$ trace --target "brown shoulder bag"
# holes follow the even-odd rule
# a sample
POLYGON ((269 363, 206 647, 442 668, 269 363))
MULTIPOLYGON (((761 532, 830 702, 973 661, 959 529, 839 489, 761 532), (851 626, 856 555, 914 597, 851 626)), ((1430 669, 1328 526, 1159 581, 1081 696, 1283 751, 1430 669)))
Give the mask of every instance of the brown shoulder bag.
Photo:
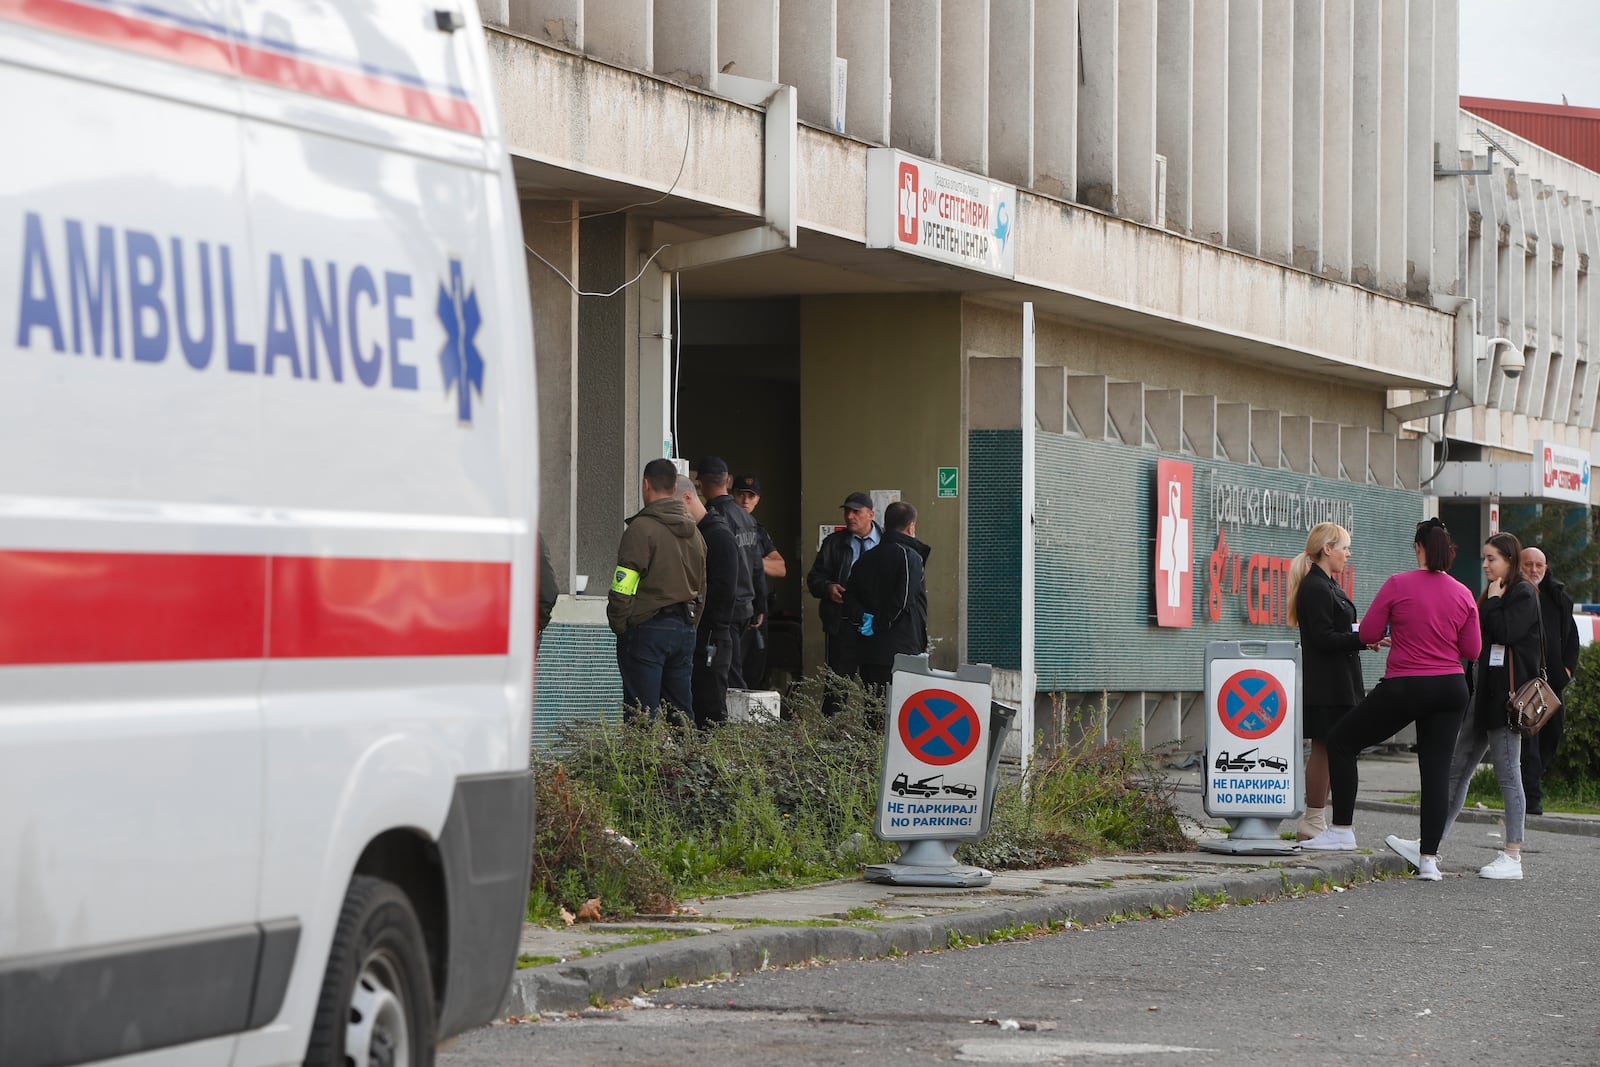
POLYGON ((1508 677, 1509 696, 1506 708, 1508 728, 1523 737, 1531 737, 1537 734, 1561 706, 1561 701, 1546 679, 1545 646, 1542 628, 1542 606, 1535 599, 1539 612, 1540 665, 1538 673, 1519 686, 1515 686, 1515 661, 1511 646, 1507 644, 1508 677))

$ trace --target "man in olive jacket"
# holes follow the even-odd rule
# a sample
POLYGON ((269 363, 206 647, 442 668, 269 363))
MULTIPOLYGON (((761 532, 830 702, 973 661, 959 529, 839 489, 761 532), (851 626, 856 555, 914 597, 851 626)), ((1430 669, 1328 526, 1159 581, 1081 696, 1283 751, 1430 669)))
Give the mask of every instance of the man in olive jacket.
POLYGON ((617 662, 622 677, 625 714, 655 716, 666 704, 677 721, 685 721, 692 708, 691 678, 697 608, 705 586, 705 544, 682 500, 674 493, 679 473, 671 460, 657 458, 646 465, 641 490, 644 507, 629 519, 620 543, 607 603, 608 621, 617 638, 617 662))
MULTIPOLYGON (((1545 652, 1545 665, 1549 683, 1559 697, 1571 680, 1577 668, 1580 645, 1574 614, 1574 606, 1563 585, 1549 573, 1546 555, 1538 547, 1528 546, 1522 550, 1521 567, 1524 577, 1538 588, 1545 652)), ((1524 738, 1521 751, 1521 767, 1528 814, 1542 814, 1542 775, 1551 762, 1564 732, 1565 706, 1557 710, 1541 731, 1534 738, 1524 738)))

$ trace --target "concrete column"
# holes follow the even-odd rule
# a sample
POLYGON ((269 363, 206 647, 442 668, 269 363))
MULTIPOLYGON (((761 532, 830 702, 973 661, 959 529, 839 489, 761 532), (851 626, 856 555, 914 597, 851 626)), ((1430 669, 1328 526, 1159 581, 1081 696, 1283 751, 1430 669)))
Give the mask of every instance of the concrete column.
POLYGON ((890 121, 893 145, 911 153, 933 159, 940 158, 941 13, 942 5, 930 5, 924 0, 891 0, 890 52, 891 57, 892 105, 890 121))
POLYGON ((771 82, 778 81, 779 31, 779 0, 717 0, 717 70, 732 64, 727 72, 733 75, 771 82))
POLYGON ((1117 132, 1115 211, 1123 218, 1149 225, 1156 222, 1156 87, 1157 21, 1155 0, 1123 0, 1118 6, 1117 54, 1118 58, 1116 116, 1117 132))
MULTIPOLYGON (((1504 278, 1507 284, 1508 339, 1523 346, 1525 358, 1531 365, 1532 355, 1529 350, 1536 313, 1535 291, 1531 274, 1538 237, 1533 211, 1533 192, 1530 177, 1520 172, 1512 175, 1506 186, 1508 219, 1511 225, 1510 241, 1504 278)), ((1526 369, 1521 377, 1513 381, 1507 380, 1506 391, 1513 399, 1498 405, 1503 409, 1528 415, 1531 376, 1526 369)))
POLYGON ((1036 95, 1034 89, 1034 18, 1035 0, 990 0, 988 115, 988 173, 996 179, 1022 186, 1031 186, 1034 172, 1033 148, 1034 114, 1036 95))
POLYGON ((1080 62, 1082 66, 1078 99, 1077 200, 1099 210, 1114 211, 1116 202, 1117 159, 1118 51, 1117 26, 1119 4, 1090 3, 1079 6, 1080 62))
POLYGON ((675 0, 669 8, 658 9, 654 29, 654 67, 663 77, 710 90, 715 89, 715 76, 718 71, 718 39, 719 17, 716 0, 675 0))
POLYGON ((1297 142, 1295 124, 1295 9, 1287 3, 1269 3, 1262 5, 1261 84, 1260 254, 1264 257, 1283 264, 1292 262, 1293 230, 1294 157, 1297 142))
POLYGON ((980 174, 988 173, 989 65, 989 0, 942 0, 941 33, 940 141, 942 158, 950 165, 980 174))
POLYGON ((1532 203, 1537 240, 1530 244, 1535 255, 1531 258, 1530 323, 1534 355, 1524 372, 1530 393, 1530 413, 1545 419, 1553 419, 1560 370, 1553 345, 1552 328, 1555 310, 1553 281, 1555 240, 1557 236, 1551 211, 1555 191, 1543 182, 1531 181, 1532 203))
MULTIPOLYGON (((609 418, 577 418, 576 481, 592 504, 576 511, 576 531, 572 554, 576 573, 592 576, 601 589, 614 561, 621 520, 640 506, 638 488, 641 472, 636 453, 637 371, 632 358, 636 349, 637 287, 630 287, 611 297, 581 297, 578 309, 577 412, 608 412, 609 418)), ((629 279, 634 273, 626 216, 612 215, 579 223, 580 288, 607 293, 629 279)), ((530 285, 535 289, 561 283, 534 265, 530 267, 530 285)))
POLYGON ((1351 190, 1351 259, 1349 280, 1358 285, 1376 287, 1378 280, 1379 215, 1381 143, 1380 134, 1382 99, 1382 26, 1377 7, 1367 4, 1355 13, 1352 55, 1352 112, 1350 168, 1351 190))
POLYGON ((1227 192, 1228 219, 1227 242, 1230 247, 1251 255, 1258 254, 1260 246, 1262 44, 1262 0, 1230 0, 1228 32, 1228 154, 1229 162, 1227 192))
POLYGON ((1556 312, 1552 315, 1553 345, 1564 355, 1564 371, 1556 417, 1561 423, 1577 424, 1577 402, 1582 385, 1580 341, 1576 328, 1576 281, 1580 259, 1580 225, 1577 197, 1563 191, 1551 207, 1558 224, 1561 258, 1552 280, 1552 301, 1556 312))
POLYGON ((1193 112, 1195 65, 1195 19, 1194 0, 1160 0, 1157 10, 1157 98, 1156 151, 1166 158, 1166 201, 1165 224, 1167 229, 1186 234, 1192 230, 1193 112))
POLYGON ((846 133, 866 141, 886 145, 890 143, 890 0, 851 0, 838 6, 837 25, 839 55, 847 61, 846 133))
POLYGON ((1079 84, 1077 0, 1049 0, 1034 6, 1034 63, 1033 146, 1035 174, 1031 185, 1047 195, 1071 199, 1077 188, 1077 121, 1079 84))
POLYGON ((1323 7, 1322 172, 1320 270, 1324 275, 1344 280, 1351 280, 1352 256, 1353 101, 1354 95, 1353 70, 1354 25, 1352 0, 1325 0, 1323 7))
POLYGON ((837 33, 835 0, 780 0, 780 33, 779 82, 796 86, 800 120, 833 129, 834 61, 836 54, 837 33))
POLYGON ((550 266, 528 257, 529 293, 533 311, 535 367, 538 392, 541 532, 564 591, 573 592, 573 546, 576 534, 577 387, 578 375, 578 298, 574 290, 554 277, 551 266, 571 280, 579 276, 578 203, 569 201, 531 201, 521 204, 522 237, 550 266))
POLYGON ((1408 55, 1408 0, 1381 0, 1381 106, 1379 114, 1378 263, 1377 288, 1393 295, 1403 295, 1406 284, 1407 191, 1408 55))
POLYGON ((1597 404, 1600 400, 1600 347, 1591 333, 1592 324, 1600 323, 1600 288, 1591 281, 1591 273, 1595 268, 1596 256, 1600 254, 1600 221, 1592 204, 1585 200, 1579 207, 1579 251, 1589 265, 1589 270, 1575 272, 1575 350, 1583 361, 1583 387, 1577 391, 1577 425, 1592 431, 1597 425, 1597 404))
POLYGON ((583 0, 583 24, 584 46, 587 53, 595 58, 634 70, 653 71, 654 0, 583 0))
POLYGON ((1291 262, 1297 268, 1311 272, 1320 272, 1322 268, 1322 230, 1324 107, 1324 7, 1321 0, 1296 0, 1293 12, 1293 72, 1291 216, 1291 262))
POLYGON ((565 47, 580 50, 584 47, 583 26, 583 0, 509 0, 509 26, 512 30, 565 47))
POLYGON ((1396 439, 1392 434, 1370 430, 1367 435, 1368 465, 1372 479, 1378 486, 1393 487, 1396 483, 1397 462, 1396 439))
POLYGON ((1406 296, 1421 301, 1429 296, 1435 253, 1435 218, 1432 208, 1433 196, 1458 189, 1459 181, 1435 181, 1433 174, 1434 148, 1436 141, 1441 151, 1448 151, 1455 141, 1437 139, 1435 115, 1436 43, 1435 2, 1428 0, 1410 0, 1407 46, 1408 116, 1405 144, 1406 171, 1404 177, 1406 213, 1404 276, 1406 296))
POLYGON ((1228 146, 1229 10, 1227 0, 1195 0, 1193 15, 1194 36, 1192 168, 1191 234, 1202 240, 1220 244, 1225 241, 1228 225, 1227 195, 1229 176, 1228 146))
MULTIPOLYGON (((1456 156, 1459 101, 1459 4, 1436 2, 1434 6, 1432 113, 1431 140, 1439 145, 1439 157, 1448 168, 1456 156)), ((1464 295, 1467 289, 1461 274, 1465 269, 1464 229, 1461 225, 1463 185, 1458 181, 1431 181, 1433 250, 1430 285, 1434 292, 1464 295)))

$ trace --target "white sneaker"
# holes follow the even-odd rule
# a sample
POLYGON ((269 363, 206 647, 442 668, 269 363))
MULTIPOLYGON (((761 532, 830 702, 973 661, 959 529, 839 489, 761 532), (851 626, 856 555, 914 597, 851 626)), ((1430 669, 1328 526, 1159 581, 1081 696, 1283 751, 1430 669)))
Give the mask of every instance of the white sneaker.
POLYGON ((1403 858, 1413 867, 1420 869, 1421 865, 1420 840, 1403 839, 1397 835, 1391 835, 1386 838, 1386 843, 1388 847, 1403 858))
POLYGON ((1521 859, 1502 852, 1493 862, 1480 868, 1479 873, 1480 877, 1491 879, 1520 880, 1523 878, 1521 859))
POLYGON ((1418 880, 1438 881, 1443 880, 1438 865, 1437 857, 1419 857, 1417 862, 1418 870, 1417 876, 1418 880))
POLYGON ((1356 849, 1356 842, 1352 827, 1335 827, 1326 829, 1311 839, 1299 843, 1302 849, 1318 851, 1352 851, 1356 849))

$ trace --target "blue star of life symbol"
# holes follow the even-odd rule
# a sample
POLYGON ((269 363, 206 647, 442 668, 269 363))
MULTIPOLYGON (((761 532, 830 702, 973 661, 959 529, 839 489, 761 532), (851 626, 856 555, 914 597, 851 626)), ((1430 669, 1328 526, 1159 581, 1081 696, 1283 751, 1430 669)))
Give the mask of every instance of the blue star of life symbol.
POLYGON ((444 386, 447 394, 453 385, 457 390, 458 413, 462 422, 470 424, 472 417, 471 393, 474 388, 481 400, 483 393, 484 361, 475 344, 475 336, 482 322, 475 291, 465 288, 461 260, 451 259, 449 287, 440 284, 437 306, 437 315, 446 334, 446 340, 439 356, 444 386))

